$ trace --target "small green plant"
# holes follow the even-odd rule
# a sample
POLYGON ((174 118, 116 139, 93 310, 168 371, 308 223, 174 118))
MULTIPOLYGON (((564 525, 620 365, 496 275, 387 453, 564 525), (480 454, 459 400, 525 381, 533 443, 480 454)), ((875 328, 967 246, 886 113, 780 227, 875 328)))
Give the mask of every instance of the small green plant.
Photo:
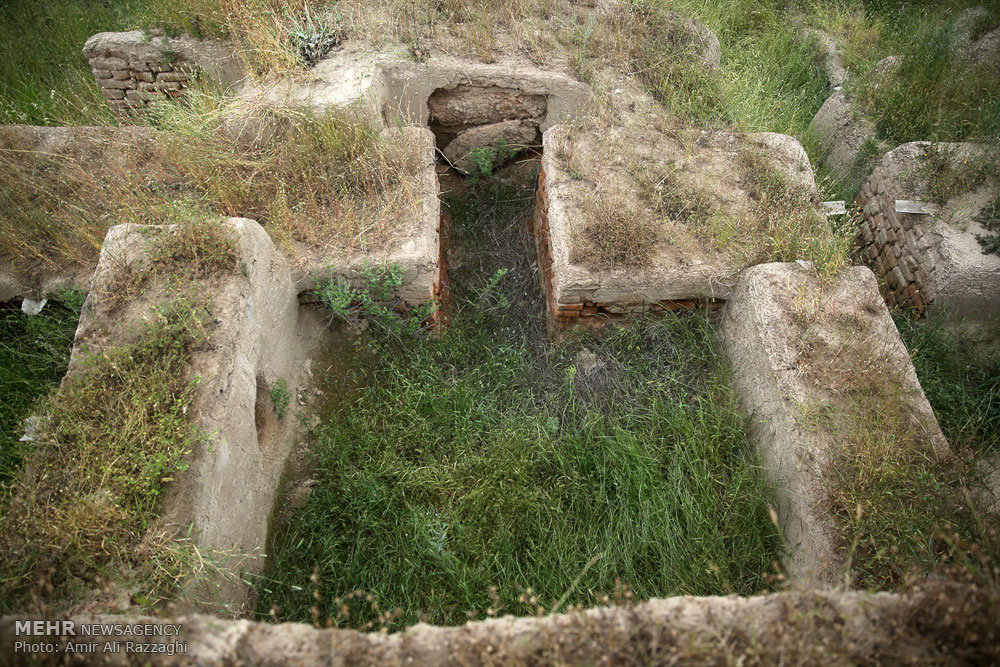
POLYGON ((288 36, 291 47, 304 64, 308 67, 313 67, 344 40, 345 34, 340 25, 339 7, 334 3, 328 10, 328 15, 321 17, 315 16, 311 13, 307 4, 301 19, 295 23, 288 36))
POLYGON ((494 168, 506 162, 515 155, 516 150, 510 146, 505 138, 501 137, 493 147, 486 147, 474 149, 469 153, 473 163, 473 167, 469 174, 475 179, 488 179, 492 177, 494 168))
POLYGON ((291 400, 291 392, 288 387, 287 381, 283 378, 278 378, 270 389, 270 396, 274 412, 279 420, 284 420, 291 400))
POLYGON ((416 334, 424 328, 424 321, 433 313, 434 305, 430 303, 421 304, 407 311, 401 300, 396 296, 396 292, 403 282, 403 269, 397 265, 390 263, 381 265, 366 265, 361 272, 362 286, 356 287, 342 276, 331 276, 319 281, 315 292, 319 299, 331 312, 333 316, 352 323, 364 319, 374 324, 383 331, 397 337, 416 334))

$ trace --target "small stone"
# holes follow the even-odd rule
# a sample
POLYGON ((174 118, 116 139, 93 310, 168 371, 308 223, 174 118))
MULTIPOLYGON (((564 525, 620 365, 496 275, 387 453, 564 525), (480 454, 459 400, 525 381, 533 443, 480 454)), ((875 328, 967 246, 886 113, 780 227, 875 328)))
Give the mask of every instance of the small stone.
POLYGON ((187 82, 189 78, 188 74, 184 72, 174 71, 160 72, 156 76, 156 80, 162 82, 187 82))
POLYGON ((94 58, 89 61, 89 63, 92 69, 119 70, 124 69, 128 67, 128 63, 126 60, 119 58, 94 58))

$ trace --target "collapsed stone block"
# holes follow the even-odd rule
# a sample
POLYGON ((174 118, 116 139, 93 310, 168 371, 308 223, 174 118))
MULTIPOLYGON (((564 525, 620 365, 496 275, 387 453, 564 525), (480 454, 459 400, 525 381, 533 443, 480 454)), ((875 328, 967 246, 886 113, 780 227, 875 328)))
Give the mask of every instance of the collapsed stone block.
POLYGON ((969 144, 932 144, 928 142, 912 142, 896 148, 883 158, 859 194, 856 203, 862 214, 860 259, 872 269, 881 280, 883 296, 890 305, 913 307, 919 312, 941 310, 954 319, 988 321, 1000 316, 1000 254, 988 252, 980 240, 998 232, 986 228, 984 215, 995 214, 995 203, 1000 194, 1000 182, 981 167, 992 159, 986 149, 969 144), (898 200, 917 201, 926 213, 905 213, 896 209, 898 200))
POLYGON ((793 580, 811 587, 836 586, 844 581, 845 543, 837 531, 830 508, 828 483, 836 477, 832 468, 839 448, 864 435, 852 432, 853 392, 865 391, 865 401, 884 403, 894 420, 881 424, 880 428, 900 428, 899 439, 913 438, 936 457, 946 457, 950 451, 920 385, 906 349, 880 296, 874 275, 865 266, 847 269, 831 284, 824 284, 812 269, 792 262, 756 265, 743 271, 726 304, 722 325, 723 344, 734 370, 734 385, 750 424, 750 435, 759 450, 766 472, 775 488, 779 522, 786 541, 785 568, 793 580), (832 420, 819 419, 818 414, 832 415, 832 420))
POLYGON ((442 151, 449 163, 463 173, 472 173, 476 168, 477 151, 494 151, 487 155, 489 167, 497 160, 495 153, 499 151, 508 151, 512 154, 522 148, 534 143, 538 133, 537 124, 526 120, 507 120, 500 122, 471 128, 460 132, 442 151))

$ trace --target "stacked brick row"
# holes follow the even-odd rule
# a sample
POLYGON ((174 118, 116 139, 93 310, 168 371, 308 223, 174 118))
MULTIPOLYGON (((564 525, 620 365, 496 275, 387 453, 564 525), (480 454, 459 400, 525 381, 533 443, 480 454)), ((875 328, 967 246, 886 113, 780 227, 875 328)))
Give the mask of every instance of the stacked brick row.
POLYGON ((548 216, 549 200, 544 169, 540 173, 536 192, 534 213, 530 221, 531 232, 534 237, 538 266, 541 273, 542 286, 546 299, 546 304, 550 313, 558 320, 552 288, 552 248, 548 216))
POLYGON ((860 258, 879 278, 882 294, 889 306, 912 307, 921 313, 933 302, 935 295, 932 284, 935 262, 931 238, 926 229, 932 220, 929 215, 896 213, 895 200, 901 197, 898 186, 904 176, 900 163, 892 160, 884 160, 875 170, 855 201, 863 217, 860 233, 860 258))
POLYGON ((723 302, 717 299, 705 300, 698 299, 662 301, 658 302, 612 303, 594 302, 585 300, 577 303, 564 303, 556 300, 552 289, 553 275, 552 246, 548 219, 549 201, 544 170, 539 176, 539 184, 536 192, 535 211, 531 220, 532 232, 535 239, 536 253, 548 309, 551 316, 557 323, 572 323, 581 319, 600 315, 612 318, 616 318, 649 312, 659 312, 683 310, 706 306, 717 307, 723 302))
POLYGON ((162 60, 139 59, 122 50, 102 50, 88 54, 89 64, 103 95, 114 110, 128 110, 139 109, 155 101, 177 97, 188 84, 194 73, 193 64, 180 60, 170 61, 166 57, 162 60))

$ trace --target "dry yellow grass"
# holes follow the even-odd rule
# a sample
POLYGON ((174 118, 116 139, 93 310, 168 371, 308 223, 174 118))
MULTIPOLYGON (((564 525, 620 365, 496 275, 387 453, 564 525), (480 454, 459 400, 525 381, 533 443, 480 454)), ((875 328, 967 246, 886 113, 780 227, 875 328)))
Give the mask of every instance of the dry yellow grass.
POLYGON ((243 109, 237 118, 231 102, 193 91, 187 106, 165 105, 159 108, 158 129, 101 133, 96 141, 82 140, 55 154, 29 153, 11 146, 0 147, 0 253, 18 266, 61 265, 93 261, 108 226, 123 223, 152 224, 185 223, 195 219, 237 215, 258 220, 279 240, 332 245, 343 248, 377 247, 391 242, 399 221, 412 209, 416 195, 408 147, 387 142, 370 124, 346 114, 319 115, 307 110, 287 108, 243 109))

